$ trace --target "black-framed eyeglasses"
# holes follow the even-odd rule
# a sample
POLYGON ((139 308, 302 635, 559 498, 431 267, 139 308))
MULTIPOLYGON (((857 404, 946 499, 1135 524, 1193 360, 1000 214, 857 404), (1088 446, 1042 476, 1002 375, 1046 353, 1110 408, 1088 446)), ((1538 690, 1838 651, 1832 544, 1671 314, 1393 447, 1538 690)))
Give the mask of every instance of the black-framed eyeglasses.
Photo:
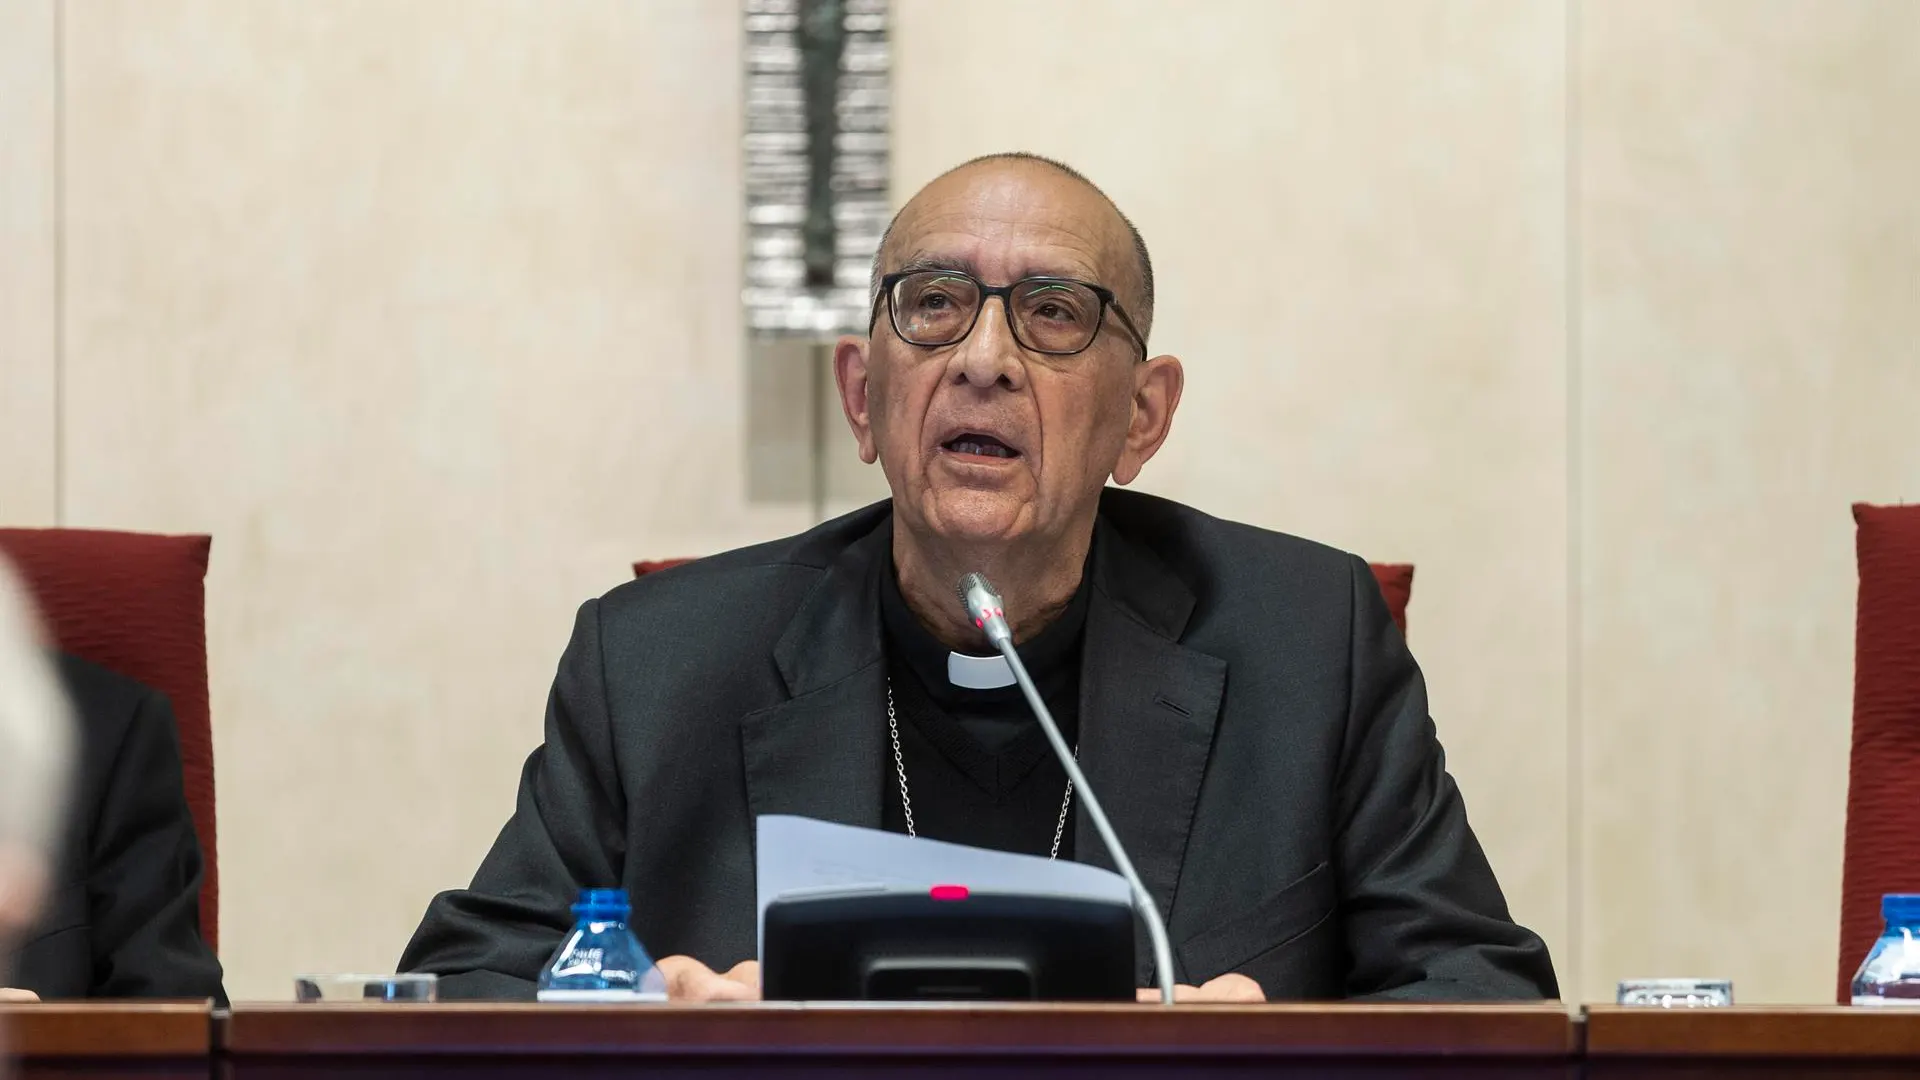
POLYGON ((1109 289, 1096 284, 1060 277, 1030 277, 1002 286, 987 286, 967 273, 951 270, 914 270, 883 275, 868 332, 877 324, 880 302, 887 304, 893 329, 901 339, 916 346, 937 347, 955 344, 966 338, 975 325, 988 297, 999 297, 1015 341, 1032 352, 1060 356, 1082 353, 1096 341, 1107 311, 1111 309, 1139 345, 1142 362, 1148 358, 1145 339, 1109 289))

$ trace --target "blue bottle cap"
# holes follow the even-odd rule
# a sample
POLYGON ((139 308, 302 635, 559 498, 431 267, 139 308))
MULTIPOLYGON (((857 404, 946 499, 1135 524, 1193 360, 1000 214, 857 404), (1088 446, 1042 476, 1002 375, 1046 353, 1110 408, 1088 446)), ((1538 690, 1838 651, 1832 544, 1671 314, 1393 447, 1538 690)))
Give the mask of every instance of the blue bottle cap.
POLYGON ((1888 924, 1909 926, 1920 925, 1920 894, 1884 894, 1882 901, 1882 917, 1888 924))
POLYGON ((631 915, 631 905, 627 890, 619 888, 601 888, 583 890, 577 903, 570 909, 577 918, 593 921, 625 922, 631 915))

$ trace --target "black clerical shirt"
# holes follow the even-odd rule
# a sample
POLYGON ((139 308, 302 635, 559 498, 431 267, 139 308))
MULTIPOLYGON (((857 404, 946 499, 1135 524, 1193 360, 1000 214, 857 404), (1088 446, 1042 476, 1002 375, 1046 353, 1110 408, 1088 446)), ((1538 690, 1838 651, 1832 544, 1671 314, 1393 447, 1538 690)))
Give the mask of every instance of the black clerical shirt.
MULTIPOLYGON (((931 635, 907 606, 890 563, 882 568, 881 609, 887 668, 917 836, 1045 857, 1052 852, 1066 794, 1067 777, 1017 685, 983 691, 955 686, 948 677, 948 648, 931 635)), ((1077 745, 1081 656, 1090 591, 1089 578, 1086 574, 1062 615, 1021 647, 1021 655, 1069 745, 1077 745)), ((907 833, 905 810, 892 748, 885 753, 883 826, 892 832, 907 833)), ((1069 859, 1073 850, 1074 814, 1068 811, 1058 850, 1069 859)))

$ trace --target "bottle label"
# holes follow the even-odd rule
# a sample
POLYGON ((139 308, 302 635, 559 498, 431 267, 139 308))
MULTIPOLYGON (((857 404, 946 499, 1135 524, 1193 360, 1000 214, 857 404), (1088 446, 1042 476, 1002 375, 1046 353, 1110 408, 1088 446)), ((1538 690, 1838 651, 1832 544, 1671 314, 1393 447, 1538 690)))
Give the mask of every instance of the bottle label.
POLYGON ((635 989, 606 988, 602 989, 543 989, 538 991, 537 1000, 544 1003, 624 1003, 665 1002, 668 996, 663 992, 648 992, 635 989))

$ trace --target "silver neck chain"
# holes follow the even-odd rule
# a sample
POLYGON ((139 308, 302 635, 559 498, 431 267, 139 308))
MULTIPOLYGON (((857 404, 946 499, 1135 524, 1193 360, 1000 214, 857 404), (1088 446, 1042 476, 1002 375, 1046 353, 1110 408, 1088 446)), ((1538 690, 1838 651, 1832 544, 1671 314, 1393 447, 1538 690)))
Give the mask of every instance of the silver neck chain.
MULTIPOLYGON (((887 716, 892 749, 907 831, 909 837, 917 837, 907 777, 901 747, 892 686, 890 678, 886 682, 887 694, 887 716)), ((1073 783, 1069 778, 1065 791, 1051 847, 1049 859, 1057 859, 1073 798, 1073 783)), ((1077 760, 1077 745, 1074 753, 1077 760)))

